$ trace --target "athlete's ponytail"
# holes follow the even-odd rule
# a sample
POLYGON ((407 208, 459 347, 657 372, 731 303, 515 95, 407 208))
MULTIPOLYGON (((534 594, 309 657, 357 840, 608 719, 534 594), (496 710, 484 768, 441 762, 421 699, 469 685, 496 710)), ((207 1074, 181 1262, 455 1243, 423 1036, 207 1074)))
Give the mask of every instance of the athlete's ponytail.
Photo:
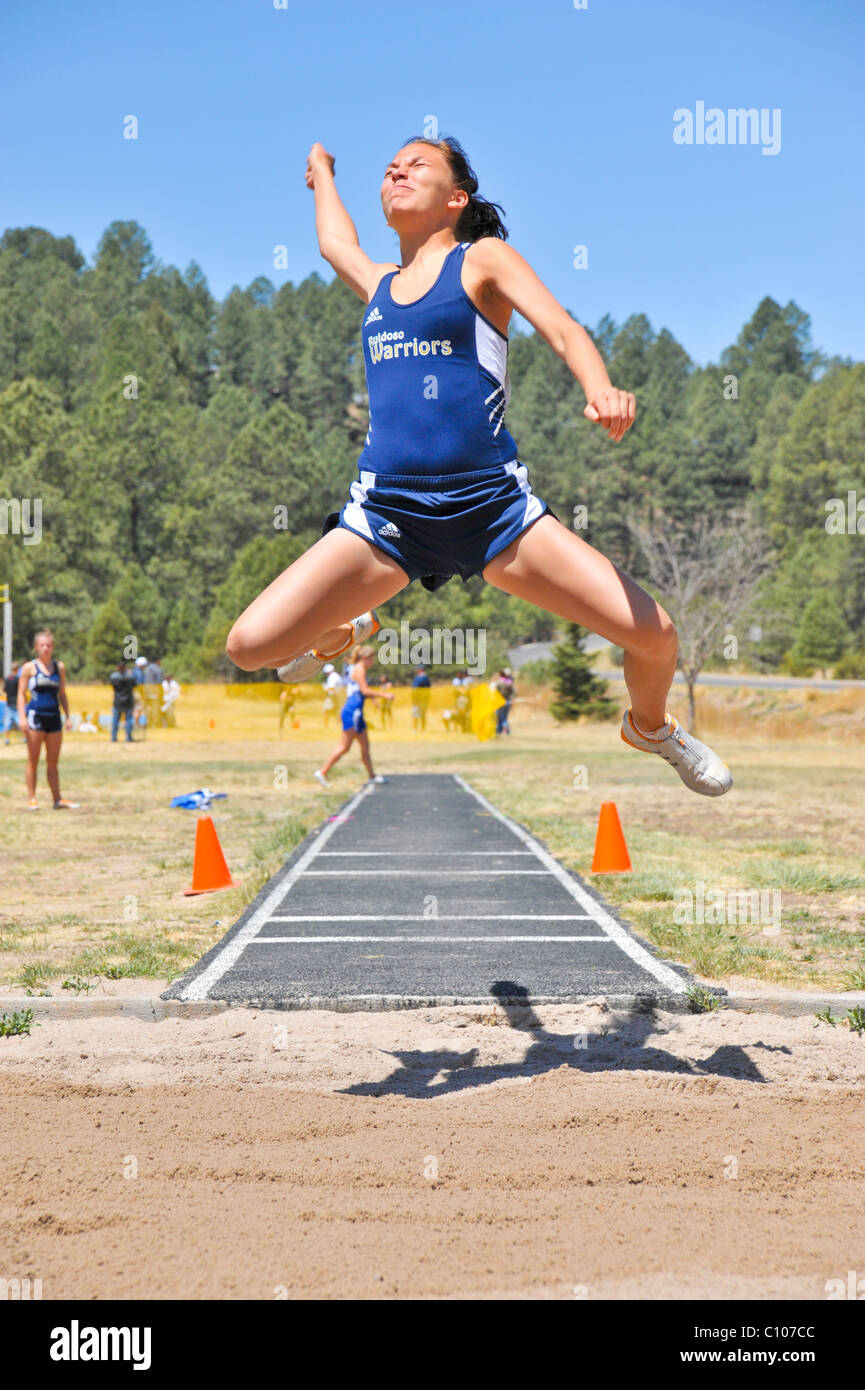
POLYGON ((423 143, 431 145, 440 150, 447 160, 453 175, 455 186, 468 192, 469 201, 460 216, 455 228, 457 240, 473 242, 489 235, 506 241, 508 232, 498 213, 505 214, 502 207, 477 194, 478 180, 461 145, 454 137, 446 136, 437 141, 423 136, 404 141, 404 145, 423 143))

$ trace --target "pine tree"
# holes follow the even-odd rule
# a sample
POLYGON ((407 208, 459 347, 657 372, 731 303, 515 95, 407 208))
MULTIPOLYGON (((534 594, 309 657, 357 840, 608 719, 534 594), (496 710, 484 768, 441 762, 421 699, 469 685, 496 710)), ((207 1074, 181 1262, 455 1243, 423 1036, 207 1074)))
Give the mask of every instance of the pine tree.
POLYGON ((88 669, 97 679, 105 679, 124 653, 122 645, 131 632, 130 621, 115 597, 109 597, 101 606, 97 612, 87 640, 88 669))
POLYGON ((814 669, 830 666, 841 657, 850 635, 837 601, 830 590, 815 592, 805 607, 795 641, 790 653, 790 663, 799 673, 810 674, 814 669))
POLYGON ((557 721, 574 720, 585 714, 588 718, 602 719, 610 717, 617 710, 617 702, 605 696, 606 684, 595 676, 591 668, 591 658, 582 650, 582 642, 587 633, 578 623, 567 623, 566 639, 555 646, 553 654, 553 682, 558 698, 550 703, 550 712, 557 721))

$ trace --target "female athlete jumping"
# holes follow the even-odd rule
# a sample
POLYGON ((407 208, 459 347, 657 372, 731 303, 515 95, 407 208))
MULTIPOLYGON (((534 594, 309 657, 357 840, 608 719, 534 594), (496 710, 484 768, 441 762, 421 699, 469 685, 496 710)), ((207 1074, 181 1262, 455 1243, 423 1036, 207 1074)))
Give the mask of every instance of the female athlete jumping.
POLYGON ((69 709, 66 689, 64 664, 53 659, 54 637, 49 628, 37 633, 34 640, 35 659, 24 663, 19 674, 18 697, 19 722, 22 729, 26 731, 28 756, 26 781, 30 810, 37 810, 36 784, 39 758, 43 742, 46 750, 46 772, 55 810, 77 808, 77 804, 63 799, 60 793, 58 763, 62 742, 64 725, 60 712, 61 704, 64 712, 66 730, 70 727, 69 709))
POLYGON ((733 784, 725 763, 666 713, 666 701, 677 661, 677 633, 667 613, 635 581, 561 522, 533 492, 504 418, 509 396, 506 331, 515 308, 563 359, 586 393, 585 416, 618 442, 635 421, 635 396, 612 385, 601 357, 584 329, 570 317, 522 257, 508 244, 497 206, 477 195, 478 181, 457 141, 413 138, 401 148, 386 168, 380 195, 386 222, 399 236, 401 262, 374 263, 359 246, 357 232, 336 191, 333 157, 317 142, 309 153, 305 182, 314 190, 317 234, 322 255, 365 304, 362 333, 369 401, 369 430, 347 504, 325 520, 322 537, 247 608, 229 633, 227 655, 246 671, 274 665, 286 681, 310 680, 333 657, 379 629, 373 610, 418 577, 432 591, 453 575, 475 576, 606 638, 624 650, 624 674, 631 700, 620 734, 630 746, 665 757, 692 791, 717 797, 733 784))
POLYGON ((385 692, 377 692, 368 685, 369 670, 376 659, 374 649, 369 646, 361 646, 354 653, 354 659, 346 683, 346 698, 341 712, 342 738, 321 769, 316 770, 315 777, 323 787, 328 787, 327 774, 333 766, 349 749, 353 741, 357 739, 364 765, 371 781, 377 783, 385 783, 388 779, 374 773, 370 756, 368 732, 363 712, 363 705, 366 698, 393 700, 394 696, 385 692))

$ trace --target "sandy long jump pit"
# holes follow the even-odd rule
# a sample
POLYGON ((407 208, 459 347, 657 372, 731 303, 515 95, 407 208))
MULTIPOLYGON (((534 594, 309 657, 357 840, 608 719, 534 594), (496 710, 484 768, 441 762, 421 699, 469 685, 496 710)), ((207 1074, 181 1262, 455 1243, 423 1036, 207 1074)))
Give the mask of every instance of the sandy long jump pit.
POLYGON ((865 1079, 865 1036, 814 1019, 726 1009, 710 1014, 620 1012, 600 1000, 492 1013, 466 1006, 379 1013, 227 1009, 202 1018, 40 1017, 40 1027, 0 1042, 0 1237, 5 1277, 41 1279, 43 1299, 503 1298, 510 1299, 827 1299, 828 1281, 865 1273, 865 1153, 862 1090, 865 1079))

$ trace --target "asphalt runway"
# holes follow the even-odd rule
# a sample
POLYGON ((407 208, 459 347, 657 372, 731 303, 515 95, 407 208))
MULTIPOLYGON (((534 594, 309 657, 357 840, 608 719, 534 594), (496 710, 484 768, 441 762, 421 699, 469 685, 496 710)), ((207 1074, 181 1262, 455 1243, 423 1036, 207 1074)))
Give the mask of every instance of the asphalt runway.
POLYGON ((624 1001, 682 1007, 690 978, 683 969, 666 964, 619 919, 597 891, 559 863, 534 835, 507 817, 458 775, 417 774, 392 777, 387 784, 369 784, 304 840, 220 942, 162 995, 163 999, 226 1000, 237 1005, 277 1008, 381 1009, 459 1003, 503 1004, 567 1002, 604 995, 624 1001))

